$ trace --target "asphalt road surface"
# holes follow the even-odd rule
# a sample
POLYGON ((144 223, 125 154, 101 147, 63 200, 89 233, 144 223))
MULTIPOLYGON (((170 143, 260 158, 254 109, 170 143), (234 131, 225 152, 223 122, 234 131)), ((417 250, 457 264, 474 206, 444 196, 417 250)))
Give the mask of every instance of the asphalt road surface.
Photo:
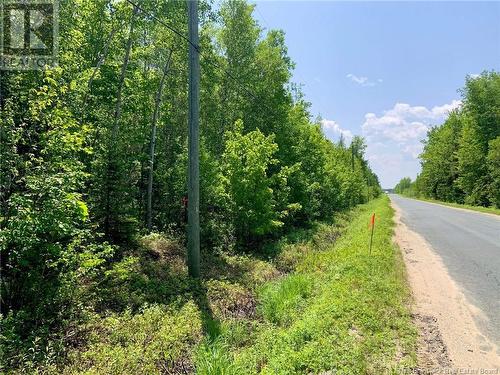
POLYGON ((426 202, 405 198, 391 193, 390 198, 395 204, 401 208, 403 222, 412 230, 420 234, 431 245, 433 249, 441 258, 450 275, 462 289, 469 302, 481 309, 487 319, 477 319, 478 326, 482 333, 500 347, 500 216, 489 215, 473 211, 461 210, 426 202))

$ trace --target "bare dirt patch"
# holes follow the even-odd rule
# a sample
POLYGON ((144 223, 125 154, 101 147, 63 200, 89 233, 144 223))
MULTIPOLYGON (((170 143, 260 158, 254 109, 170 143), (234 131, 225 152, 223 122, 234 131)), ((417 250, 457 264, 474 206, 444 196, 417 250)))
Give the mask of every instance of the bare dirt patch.
POLYGON ((444 368, 448 368, 452 366, 452 363, 449 357, 447 349, 440 332, 436 318, 431 315, 426 315, 415 313, 413 315, 413 319, 419 331, 419 339, 418 343, 417 354, 419 361, 419 370, 424 373, 426 369, 444 368))
POLYGON ((463 369, 495 369, 500 368, 500 359, 498 358, 496 345, 489 341, 479 330, 474 320, 474 316, 480 316, 482 312, 468 302, 459 287, 449 275, 441 259, 421 236, 407 227, 401 220, 401 210, 392 202, 395 212, 396 227, 394 239, 401 249, 406 266, 408 279, 412 289, 415 303, 413 307, 415 323, 419 329, 420 335, 418 352, 419 368, 416 373, 434 373, 444 368, 463 369))

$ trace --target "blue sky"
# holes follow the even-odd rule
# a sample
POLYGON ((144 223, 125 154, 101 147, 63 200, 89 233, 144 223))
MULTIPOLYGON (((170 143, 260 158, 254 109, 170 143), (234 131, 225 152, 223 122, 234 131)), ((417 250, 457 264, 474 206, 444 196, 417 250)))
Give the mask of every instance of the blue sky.
POLYGON ((417 156, 421 148, 420 140, 424 137, 429 126, 441 124, 449 110, 459 105, 460 94, 456 91, 464 84, 465 76, 477 74, 485 70, 500 70, 500 2, 365 2, 257 1, 255 15, 262 27, 269 29, 281 29, 285 31, 289 54, 296 63, 294 81, 303 85, 307 100, 311 102, 313 115, 320 115, 324 120, 324 132, 330 139, 338 140, 341 131, 348 137, 353 134, 365 135, 368 145, 367 156, 383 187, 393 187, 400 178, 406 176, 415 177, 420 168, 417 156))

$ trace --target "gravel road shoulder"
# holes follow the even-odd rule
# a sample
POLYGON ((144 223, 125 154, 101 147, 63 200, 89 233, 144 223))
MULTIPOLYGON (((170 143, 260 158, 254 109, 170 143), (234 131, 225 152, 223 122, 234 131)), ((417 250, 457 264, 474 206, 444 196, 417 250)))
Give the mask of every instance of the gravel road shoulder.
POLYGON ((491 369, 496 372, 500 367, 500 360, 497 354, 497 347, 481 334, 474 321, 474 316, 481 316, 482 312, 477 308, 469 303, 460 289, 448 273, 440 257, 433 251, 428 243, 417 233, 409 229, 401 220, 401 211, 393 201, 392 205, 396 212, 395 217, 396 225, 394 239, 401 249, 406 266, 408 278, 414 298, 413 311, 415 322, 420 332, 418 355, 421 373, 437 373, 439 369, 452 368, 456 370, 474 369, 479 371, 491 369))

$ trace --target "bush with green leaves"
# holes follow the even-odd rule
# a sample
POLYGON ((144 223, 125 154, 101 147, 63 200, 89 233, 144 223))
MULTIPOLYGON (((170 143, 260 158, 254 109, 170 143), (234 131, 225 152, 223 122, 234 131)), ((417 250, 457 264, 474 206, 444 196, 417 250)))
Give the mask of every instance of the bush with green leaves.
POLYGON ((427 133, 427 138, 424 142, 424 149, 420 156, 422 163, 422 170, 414 185, 415 194, 426 198, 478 206, 499 206, 498 198, 499 190, 495 161, 496 145, 495 141, 500 135, 500 73, 493 71, 486 71, 477 77, 467 77, 462 93, 462 106, 450 114, 443 125, 434 127, 427 133))
POLYGON ((79 125, 61 99, 67 88, 59 82, 60 70, 45 73, 44 84, 36 91, 32 91, 23 117, 15 119, 17 123, 9 125, 19 127, 21 135, 17 137, 11 147, 19 149, 31 147, 31 152, 23 155, 23 159, 9 171, 11 180, 10 193, 3 209, 0 236, 0 248, 2 263, 2 331, 2 363, 23 363, 23 349, 29 349, 42 358, 45 352, 34 347, 50 347, 51 338, 48 332, 63 328, 80 318, 91 301, 85 301, 86 291, 85 283, 101 271, 104 263, 111 257, 114 249, 106 243, 96 244, 89 217, 88 209, 81 192, 87 176, 79 157, 90 151, 85 144, 85 126, 79 125), (37 138, 37 144, 30 143, 32 138, 37 138))
POLYGON ((137 314, 127 311, 123 314, 114 314, 90 326, 91 332, 88 347, 83 351, 70 353, 70 364, 65 371, 72 374, 114 374, 119 375, 126 374, 135 375, 140 374, 171 373, 190 373, 193 368, 192 360, 194 348, 201 339, 202 335, 202 324, 200 311, 193 301, 185 303, 179 310, 170 309, 160 305, 145 305, 137 314))
POLYGON ((274 156, 278 148, 274 140, 274 136, 266 136, 258 130, 243 134, 243 125, 242 121, 237 121, 233 130, 226 133, 226 140, 225 149, 222 159, 222 172, 225 190, 228 196, 230 217, 234 220, 235 230, 240 241, 248 240, 255 236, 261 236, 275 231, 283 226, 282 218, 283 212, 278 211, 276 195, 273 189, 277 178, 279 178, 279 170, 272 175, 272 168, 278 168, 278 161, 274 156))
MULTIPOLYGON (((187 23, 186 2, 142 0, 140 12, 125 0, 68 0, 61 3, 59 69, 26 72, 2 71, 0 108, 0 241, 2 305, 1 365, 9 369, 35 369, 38 364, 64 361, 66 347, 83 344, 66 341, 94 314, 119 313, 130 307, 134 312, 146 303, 170 303, 178 297, 200 292, 188 276, 182 254, 156 253, 143 244, 140 236, 154 232, 168 233, 178 245, 185 241, 186 213, 183 203, 187 193, 187 148, 188 89, 186 82, 188 44, 180 44, 176 35, 165 29, 165 24, 182 31, 187 23)), ((377 195, 380 187, 364 156, 364 144, 360 138, 353 139, 352 147, 328 140, 318 121, 314 121, 303 95, 291 80, 294 64, 288 54, 283 31, 262 29, 253 15, 255 6, 244 1, 226 1, 219 8, 202 1, 200 8, 200 47, 203 52, 200 88, 200 210, 202 259, 224 257, 242 250, 260 256, 273 240, 300 227, 305 228, 377 195), (236 87, 227 73, 239 78, 246 91, 236 87)), ((233 278, 253 288, 262 281, 274 278, 278 271, 265 260, 231 263, 233 278), (235 274, 253 268, 242 277, 235 274)), ((253 309, 247 293, 234 293, 234 298, 246 298, 253 309)))
POLYGON ((490 174, 492 178, 489 189, 489 193, 490 201, 500 208, 500 136, 489 142, 489 149, 487 159, 487 166, 490 174))

